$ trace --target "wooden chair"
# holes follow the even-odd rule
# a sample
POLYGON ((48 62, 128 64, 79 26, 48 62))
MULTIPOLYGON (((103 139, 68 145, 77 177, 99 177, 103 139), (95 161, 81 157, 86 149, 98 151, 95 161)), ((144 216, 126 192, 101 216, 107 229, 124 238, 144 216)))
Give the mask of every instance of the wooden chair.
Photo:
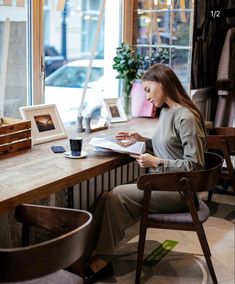
POLYGON ((143 257, 145 244, 145 240, 147 228, 155 228, 179 230, 196 231, 210 272, 214 284, 218 283, 211 260, 211 254, 202 224, 204 222, 208 219, 210 213, 206 204, 202 201, 199 202, 199 207, 197 210, 193 200, 193 193, 198 192, 207 191, 215 187, 223 161, 222 157, 213 153, 205 153, 205 169, 196 171, 171 173, 153 174, 145 174, 139 177, 137 184, 139 189, 144 191, 143 212, 141 217, 138 250, 138 255, 135 284, 140 284, 140 279, 143 261, 143 257), (179 191, 184 193, 186 203, 190 212, 187 213, 157 214, 149 214, 149 205, 152 191, 179 191))
POLYGON ((235 66, 235 27, 231 27, 233 28, 228 29, 221 54, 218 66, 216 82, 215 82, 214 86, 197 89, 191 91, 192 95, 192 100, 197 107, 200 111, 204 120, 209 120, 213 122, 214 127, 233 127, 235 114, 235 78, 234 74, 235 66))
MULTIPOLYGON (((221 127, 217 128, 212 128, 209 132, 209 134, 207 138, 207 147, 209 151, 215 151, 219 153, 224 159, 226 165, 222 168, 220 175, 220 179, 229 181, 233 189, 233 192, 235 192, 235 177, 234 168, 233 164, 231 160, 231 156, 235 156, 235 128, 229 127, 221 127)), ((210 190, 208 196, 208 201, 211 201, 212 197, 213 190, 210 190)))
POLYGON ((15 216, 18 222, 22 223, 22 247, 14 248, 0 248, 0 282, 9 282, 24 281, 34 279, 28 283, 44 283, 69 284, 82 283, 81 278, 63 269, 68 267, 81 257, 84 251, 88 230, 92 219, 92 215, 86 211, 72 209, 24 204, 16 207, 15 216), (30 226, 42 228, 53 234, 53 237, 46 241, 37 244, 29 245, 29 238, 30 226))

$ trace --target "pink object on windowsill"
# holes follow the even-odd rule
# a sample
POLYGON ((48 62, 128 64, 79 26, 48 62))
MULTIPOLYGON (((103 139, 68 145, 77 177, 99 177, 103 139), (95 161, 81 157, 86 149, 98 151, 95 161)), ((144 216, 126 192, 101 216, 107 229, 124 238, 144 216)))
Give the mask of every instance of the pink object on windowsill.
POLYGON ((138 81, 133 84, 133 85, 131 93, 131 112, 133 117, 155 117, 156 115, 156 108, 153 104, 146 100, 146 95, 141 81, 138 81))

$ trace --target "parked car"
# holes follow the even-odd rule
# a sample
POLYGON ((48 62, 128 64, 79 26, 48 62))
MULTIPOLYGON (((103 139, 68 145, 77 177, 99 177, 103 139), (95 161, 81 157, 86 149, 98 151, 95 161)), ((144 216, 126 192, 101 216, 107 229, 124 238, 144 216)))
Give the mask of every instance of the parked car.
MULTIPOLYGON (((68 124, 76 123, 80 104, 82 99, 83 89, 85 82, 88 65, 90 60, 84 59, 70 62, 60 68, 45 79, 45 103, 55 103, 57 107, 63 122, 68 125, 68 124)), ((100 114, 103 105, 102 92, 103 91, 102 86, 104 70, 103 65, 103 60, 94 60, 86 93, 82 111, 82 115, 85 116, 89 115, 93 118, 97 118, 100 114)))
POLYGON ((44 47, 44 55, 45 71, 46 77, 62 66, 66 63, 64 56, 60 55, 58 51, 56 50, 54 46, 46 45, 44 47))

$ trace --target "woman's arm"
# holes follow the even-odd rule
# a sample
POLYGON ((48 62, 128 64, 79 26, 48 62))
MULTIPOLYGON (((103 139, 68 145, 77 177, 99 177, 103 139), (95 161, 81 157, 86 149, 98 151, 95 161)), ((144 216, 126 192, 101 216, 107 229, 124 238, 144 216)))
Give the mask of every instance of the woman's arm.
POLYGON ((135 132, 119 132, 116 136, 115 138, 119 140, 124 140, 137 141, 141 141, 146 143, 146 152, 153 154, 153 152, 152 139, 144 137, 139 134, 135 132))
POLYGON ((145 168, 157 168, 159 164, 161 161, 161 159, 152 155, 148 153, 146 153, 139 155, 135 155, 131 154, 130 156, 134 158, 135 158, 138 163, 140 167, 145 168))
POLYGON ((163 159, 163 172, 170 172, 189 171, 204 168, 204 146, 206 138, 203 127, 202 128, 201 122, 197 120, 192 113, 189 114, 185 115, 181 118, 176 126, 177 131, 182 145, 183 151, 183 155, 182 159, 163 159))

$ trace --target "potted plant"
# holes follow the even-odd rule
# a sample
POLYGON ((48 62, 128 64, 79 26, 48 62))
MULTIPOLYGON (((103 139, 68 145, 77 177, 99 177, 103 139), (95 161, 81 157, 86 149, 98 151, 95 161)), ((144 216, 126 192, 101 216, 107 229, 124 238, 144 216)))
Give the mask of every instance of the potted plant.
POLYGON ((114 60, 114 64, 112 65, 113 69, 117 71, 119 73, 116 77, 117 79, 121 79, 123 83, 123 87, 124 95, 123 93, 124 101, 124 109, 127 115, 131 114, 130 113, 130 95, 135 78, 136 79, 142 78, 141 77, 141 71, 143 64, 143 57, 138 54, 137 53, 133 47, 128 44, 122 43, 121 46, 116 49, 116 56, 112 59, 114 60))

